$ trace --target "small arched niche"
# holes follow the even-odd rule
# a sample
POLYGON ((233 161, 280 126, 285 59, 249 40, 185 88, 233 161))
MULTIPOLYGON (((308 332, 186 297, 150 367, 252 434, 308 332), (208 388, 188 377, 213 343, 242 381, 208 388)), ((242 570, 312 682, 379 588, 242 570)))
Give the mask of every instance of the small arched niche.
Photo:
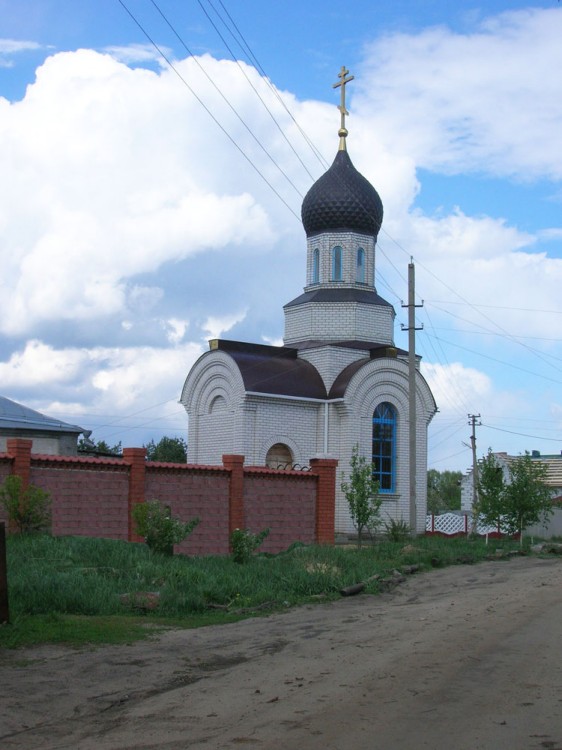
POLYGON ((293 457, 290 449, 285 443, 276 443, 270 447, 266 455, 266 459, 265 463, 268 468, 280 469, 291 468, 293 463, 293 457))
POLYGON ((212 400, 209 406, 209 413, 211 414, 222 411, 226 411, 226 402, 225 398, 221 395, 216 395, 212 400))

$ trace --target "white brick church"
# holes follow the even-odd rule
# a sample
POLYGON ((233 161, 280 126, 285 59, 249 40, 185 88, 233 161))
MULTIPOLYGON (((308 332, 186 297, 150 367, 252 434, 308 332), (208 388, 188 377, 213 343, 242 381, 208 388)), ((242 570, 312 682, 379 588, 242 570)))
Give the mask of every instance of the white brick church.
MULTIPOLYGON (((306 285, 302 293, 284 306, 285 325, 284 346, 279 347, 225 340, 211 340, 209 350, 194 364, 185 381, 180 401, 188 412, 188 462, 220 465, 223 453, 244 455, 246 465, 277 466, 307 465, 312 457, 333 457, 338 459, 335 532, 347 534, 354 530, 340 486, 342 471, 348 474, 352 449, 357 443, 361 454, 372 459, 374 475, 384 498, 381 516, 409 522, 409 493, 408 353, 394 346, 393 332, 395 311, 375 290, 376 239, 383 219, 383 205, 375 188, 354 168, 346 148, 344 77, 342 70, 342 95, 339 149, 331 167, 310 189, 302 203, 302 220, 307 239, 306 285)), ((418 367, 416 375, 417 469, 417 531, 425 529, 427 453, 427 427, 436 410, 434 398, 418 367)))

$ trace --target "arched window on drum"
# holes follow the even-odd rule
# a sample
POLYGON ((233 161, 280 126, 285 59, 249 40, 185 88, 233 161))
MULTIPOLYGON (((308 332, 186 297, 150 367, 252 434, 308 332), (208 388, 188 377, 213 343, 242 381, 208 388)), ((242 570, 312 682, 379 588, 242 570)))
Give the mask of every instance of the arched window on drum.
POLYGON ((320 279, 320 257, 319 248, 314 248, 312 256, 312 283, 314 284, 319 283, 320 279))
POLYGON ((343 251, 341 246, 335 246, 332 250, 332 281, 342 281, 343 277, 343 272, 342 267, 343 263, 342 256, 343 251))
POLYGON ((356 263, 356 282, 362 284, 366 283, 365 253, 365 250, 360 246, 357 250, 356 263))

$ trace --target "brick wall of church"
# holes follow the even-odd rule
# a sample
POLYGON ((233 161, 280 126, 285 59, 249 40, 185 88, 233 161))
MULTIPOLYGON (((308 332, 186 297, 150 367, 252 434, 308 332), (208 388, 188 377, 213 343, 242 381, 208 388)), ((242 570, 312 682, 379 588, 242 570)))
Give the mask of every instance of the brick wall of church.
MULTIPOLYGON (((359 340, 391 345, 393 341, 393 331, 394 311, 390 306, 370 305, 353 302, 330 303, 316 302, 310 302, 285 308, 285 332, 284 339, 285 345, 290 346, 296 342, 308 340, 359 340)), ((341 287, 346 288, 342 282, 341 287)), ((333 287, 339 287, 334 283, 333 287)))

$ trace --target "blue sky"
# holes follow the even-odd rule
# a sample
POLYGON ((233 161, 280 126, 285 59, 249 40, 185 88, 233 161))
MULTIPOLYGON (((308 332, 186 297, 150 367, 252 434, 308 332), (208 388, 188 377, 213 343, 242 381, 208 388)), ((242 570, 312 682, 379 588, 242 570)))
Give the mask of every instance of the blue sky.
POLYGON ((377 253, 377 291, 396 307, 396 345, 407 347, 404 309, 408 260, 414 258, 419 303, 417 351, 440 408, 430 427, 430 467, 463 470, 470 464, 468 414, 482 414, 477 433, 478 451, 562 451, 562 303, 562 90, 562 10, 561 3, 401 1, 256 3, 252 0, 96 0, 20 0, 16 3, 0 0, 0 247, 3 269, 0 294, 0 379, 2 395, 93 431, 94 438, 136 446, 164 435, 186 435, 186 415, 177 403, 187 371, 213 336, 279 344, 283 334, 282 306, 301 292, 305 278, 305 238, 299 218, 301 198, 333 159, 337 146, 338 94, 331 88, 343 63, 356 77, 348 89, 348 148, 354 164, 378 189, 386 210, 377 253), (223 24, 226 10, 244 39, 241 47, 223 24), (173 64, 171 70, 140 26, 173 64), (303 130, 321 155, 318 159, 301 134, 303 130), (264 73, 283 100, 285 109, 264 78, 264 73))

